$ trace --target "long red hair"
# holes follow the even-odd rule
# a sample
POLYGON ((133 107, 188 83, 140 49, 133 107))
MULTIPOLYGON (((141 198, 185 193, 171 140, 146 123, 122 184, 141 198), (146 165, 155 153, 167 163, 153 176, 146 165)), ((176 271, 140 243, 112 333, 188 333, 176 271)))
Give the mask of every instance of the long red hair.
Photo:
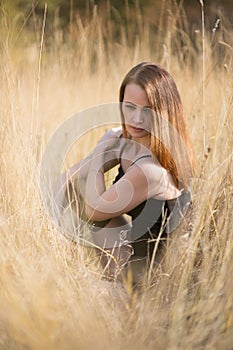
MULTIPOLYGON (((142 62, 131 69, 124 78, 120 87, 119 96, 119 100, 122 106, 126 84, 135 83, 139 85, 143 88, 147 95, 152 113, 151 151, 163 167, 170 172, 177 187, 188 187, 189 181, 194 172, 194 158, 190 140, 188 134, 184 116, 183 107, 177 87, 171 75, 161 66, 147 62, 142 62)), ((122 108, 121 113, 123 133, 125 139, 129 137, 126 130, 122 108)))

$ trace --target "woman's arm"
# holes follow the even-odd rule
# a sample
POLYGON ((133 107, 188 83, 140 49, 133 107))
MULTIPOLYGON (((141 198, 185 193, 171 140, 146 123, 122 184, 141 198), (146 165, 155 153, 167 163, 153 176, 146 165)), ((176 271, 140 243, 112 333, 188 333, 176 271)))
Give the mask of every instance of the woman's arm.
MULTIPOLYGON (((97 145, 91 153, 86 157, 74 165, 59 176, 55 183, 53 187, 53 197, 55 201, 55 205, 57 206, 59 213, 61 209, 62 210, 66 194, 69 190, 70 186, 74 188, 77 186, 76 180, 79 178, 79 180, 84 181, 87 177, 89 170, 90 166, 90 162, 95 155, 98 151, 100 144, 108 140, 113 138, 116 140, 118 140, 122 132, 120 128, 112 129, 106 132, 103 136, 99 141, 97 145)), ((112 168, 119 163, 119 159, 117 159, 115 152, 107 152, 103 160, 103 172, 107 171, 112 168)))
POLYGON ((93 159, 98 156, 101 151, 102 153, 101 163, 102 167, 102 171, 105 172, 111 169, 115 166, 120 163, 119 157, 120 151, 125 141, 119 137, 123 134, 121 128, 115 128, 108 130, 98 142, 93 151, 84 159, 80 163, 78 168, 76 172, 76 178, 82 179, 86 179, 88 175, 90 167, 92 161, 92 168, 94 164, 93 159), (114 148, 109 147, 110 144, 113 144, 114 148), (121 142, 118 141, 121 139, 121 142))
POLYGON ((100 221, 105 220, 119 216, 128 212, 149 198, 153 197, 162 200, 178 197, 179 193, 166 170, 156 163, 150 158, 141 158, 130 166, 123 177, 106 191, 102 169, 102 160, 100 155, 91 161, 85 189, 86 213, 89 218, 95 221, 100 221))

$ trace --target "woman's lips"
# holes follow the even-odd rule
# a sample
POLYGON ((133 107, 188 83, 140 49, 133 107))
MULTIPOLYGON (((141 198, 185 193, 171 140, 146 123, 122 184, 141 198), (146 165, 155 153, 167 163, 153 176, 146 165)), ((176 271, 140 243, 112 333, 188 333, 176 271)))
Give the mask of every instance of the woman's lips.
POLYGON ((130 128, 136 131, 144 131, 144 129, 143 128, 133 127, 135 126, 130 126, 130 128))

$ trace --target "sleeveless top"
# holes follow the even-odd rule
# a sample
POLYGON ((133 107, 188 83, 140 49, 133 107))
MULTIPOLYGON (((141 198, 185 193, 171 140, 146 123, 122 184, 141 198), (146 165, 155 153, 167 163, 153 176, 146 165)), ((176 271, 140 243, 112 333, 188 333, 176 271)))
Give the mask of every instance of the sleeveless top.
MULTIPOLYGON (((155 198, 149 198, 127 213, 132 219, 132 237, 136 239, 140 237, 149 232, 153 237, 157 237, 162 229, 164 233, 169 234, 175 230, 180 224, 190 205, 191 200, 191 196, 190 191, 182 189, 180 196, 174 199, 168 200, 159 200, 155 198)), ((120 180, 120 178, 124 176, 124 172, 121 165, 120 165, 118 169, 118 173, 115 178, 113 184, 120 180)), ((138 159, 144 158, 151 157, 151 155, 144 155, 139 158, 130 165, 131 167, 138 159)))

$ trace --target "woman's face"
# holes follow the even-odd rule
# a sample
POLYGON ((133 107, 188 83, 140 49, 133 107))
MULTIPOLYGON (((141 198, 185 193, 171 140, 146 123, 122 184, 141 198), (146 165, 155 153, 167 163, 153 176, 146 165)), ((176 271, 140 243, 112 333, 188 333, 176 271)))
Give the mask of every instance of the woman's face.
POLYGON ((142 142, 142 139, 148 138, 149 134, 150 136, 152 121, 152 116, 147 96, 143 88, 139 85, 135 83, 128 83, 125 88, 124 97, 122 107, 123 114, 127 132, 132 138, 138 142, 142 142))

